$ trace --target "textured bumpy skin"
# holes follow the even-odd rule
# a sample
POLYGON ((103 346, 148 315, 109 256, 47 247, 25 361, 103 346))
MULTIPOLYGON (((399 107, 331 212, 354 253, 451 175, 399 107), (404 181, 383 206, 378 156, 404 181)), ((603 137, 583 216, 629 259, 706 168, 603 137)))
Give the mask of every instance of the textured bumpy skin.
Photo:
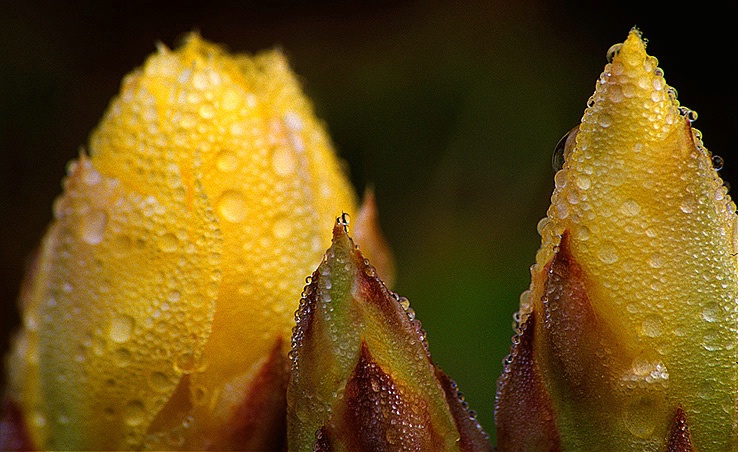
POLYGON ((432 363, 423 331, 406 300, 390 292, 376 274, 376 269, 365 259, 349 237, 344 224, 336 223, 332 245, 307 286, 296 317, 297 325, 293 333, 292 366, 288 390, 288 443, 290 451, 475 451, 492 451, 487 436, 461 400, 456 385, 432 363))
POLYGON ((232 449, 281 447, 271 438, 258 439, 269 410, 277 410, 275 431, 284 438, 284 393, 287 380, 289 335, 304 277, 317 266, 331 236, 323 227, 343 211, 355 213, 355 197, 326 136, 281 53, 268 52, 252 57, 230 54, 192 34, 176 52, 162 46, 143 66, 124 78, 120 95, 114 99, 90 140, 89 153, 70 165, 63 194, 55 204, 55 216, 21 296, 24 325, 9 356, 9 399, 18 406, 36 447, 65 449, 192 448, 232 449))
POLYGON ((737 450, 737 281, 736 208, 712 165, 710 153, 703 146, 699 132, 690 126, 695 113, 681 107, 653 57, 647 55, 639 31, 633 30, 623 44, 610 50, 612 58, 600 77, 577 132, 567 140, 563 168, 556 174, 552 205, 541 225, 542 245, 532 270, 532 287, 522 295, 517 336, 499 385, 496 409, 499 450, 634 450, 657 451, 685 450, 718 451, 737 450))

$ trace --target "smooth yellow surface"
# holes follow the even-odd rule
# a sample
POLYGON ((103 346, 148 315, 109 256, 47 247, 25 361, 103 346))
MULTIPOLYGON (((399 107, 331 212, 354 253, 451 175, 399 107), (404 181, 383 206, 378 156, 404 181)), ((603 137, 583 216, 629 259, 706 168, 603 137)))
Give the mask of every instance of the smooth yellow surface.
POLYGON ((330 244, 331 224, 343 211, 354 214, 356 200, 321 124, 317 121, 284 57, 274 50, 253 57, 230 54, 193 34, 174 52, 160 45, 157 53, 124 79, 120 95, 114 99, 90 140, 89 159, 82 157, 72 171, 56 209, 60 211, 46 239, 42 271, 23 317, 39 326, 21 333, 11 366, 12 392, 20 398, 38 444, 60 448, 202 447, 222 429, 233 407, 242 401, 253 369, 282 336, 287 351, 294 314, 304 282, 330 244), (166 407, 182 419, 168 419, 167 425, 150 425, 185 374, 189 375, 188 400, 166 407), (21 377, 39 372, 44 394, 37 398, 37 381, 21 377), (38 417, 29 403, 39 404, 38 417))
MULTIPOLYGON (((564 450, 591 450, 616 447, 625 450, 664 450, 666 430, 678 404, 684 408, 697 450, 735 450, 737 434, 737 281, 736 208, 711 163, 711 156, 693 129, 666 82, 655 58, 647 55, 639 31, 632 31, 599 79, 581 123, 574 148, 569 150, 563 169, 556 174, 552 204, 542 228, 542 245, 531 273, 536 277, 550 260, 563 232, 569 230, 572 255, 583 270, 587 292, 597 316, 619 339, 610 351, 607 343, 603 353, 623 354, 612 359, 616 368, 592 369, 592 378, 602 380, 602 391, 612 394, 604 399, 599 413, 570 413, 555 392, 553 402, 562 409, 557 420, 564 450)), ((521 315, 525 317, 542 296, 542 284, 534 284, 522 297, 521 315)))

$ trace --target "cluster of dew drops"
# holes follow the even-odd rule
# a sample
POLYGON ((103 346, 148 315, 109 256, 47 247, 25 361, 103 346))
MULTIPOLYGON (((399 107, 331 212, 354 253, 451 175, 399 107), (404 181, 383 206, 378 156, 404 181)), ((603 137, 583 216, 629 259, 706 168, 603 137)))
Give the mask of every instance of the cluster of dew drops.
MULTIPOLYGON (((678 100, 678 94, 676 89, 671 86, 667 86, 667 92, 672 101, 676 104, 681 115, 690 123, 695 143, 699 150, 707 154, 711 157, 712 166, 717 172, 722 170, 725 162, 721 156, 713 154, 704 147, 702 139, 702 134, 700 130, 692 128, 692 124, 698 119, 698 113, 685 106, 681 106, 678 100)), ((552 168, 556 172, 562 169, 565 159, 565 146, 570 135, 577 132, 577 126, 564 135, 556 144, 552 156, 552 168)), ((623 43, 617 43, 610 47, 605 55, 609 65, 622 48, 623 43)), ((657 66, 658 61, 655 57, 651 57, 655 63, 654 75, 660 77, 664 77, 664 72, 661 68, 657 66)), ((595 104, 595 99, 592 95, 587 102, 587 107, 590 108, 595 104)), ((729 183, 724 180, 724 184, 729 190, 729 183)))

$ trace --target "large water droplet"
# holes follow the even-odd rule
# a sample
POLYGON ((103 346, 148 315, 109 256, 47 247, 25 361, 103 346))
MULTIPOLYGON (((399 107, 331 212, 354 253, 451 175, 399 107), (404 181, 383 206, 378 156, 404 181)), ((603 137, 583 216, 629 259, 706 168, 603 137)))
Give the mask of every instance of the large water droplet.
POLYGON ((659 337, 662 333, 663 322, 661 317, 652 314, 645 317, 646 318, 642 321, 641 330, 642 335, 654 338, 655 337, 659 337))
POLYGON ((648 264, 653 268, 659 268, 663 266, 664 265, 664 261, 663 257, 661 253, 656 252, 651 255, 648 260, 648 264))
POLYGON ((724 165, 724 161, 722 157, 718 155, 713 155, 712 158, 712 164, 715 170, 718 171, 722 170, 724 165))
POLYGON ((113 358, 116 364, 120 367, 124 367, 128 366, 131 362, 132 355, 131 351, 127 348, 122 347, 115 350, 113 358))
POLYGON ((629 402, 625 409, 623 416, 623 421, 629 432, 638 437, 645 439, 651 436, 656 426, 660 404, 654 396, 643 396, 629 402))
POLYGON ((176 371, 183 373, 190 373, 194 370, 195 366, 195 360, 194 356, 190 353, 183 353, 175 360, 174 367, 176 371))
POLYGON ((145 419, 145 408, 141 400, 133 400, 126 405, 123 411, 124 420, 127 425, 132 426, 137 426, 141 424, 145 419))
POLYGON ((241 193, 237 191, 232 191, 230 190, 223 193, 219 199, 217 205, 219 213, 227 220, 233 222, 241 222, 246 218, 247 214, 246 203, 241 193))
POLYGON ((168 376, 161 372, 152 372, 149 377, 149 382, 151 387, 158 392, 162 392, 167 390, 171 388, 171 383, 168 376))
POLYGON ((129 340, 132 333, 135 321, 132 317, 124 314, 115 315, 112 319, 109 326, 109 338, 114 342, 119 343, 123 343, 129 340))
POLYGON ((107 213, 103 210, 93 210, 84 215, 80 220, 79 227, 79 233, 81 238, 86 242, 93 245, 97 245, 102 241, 107 223, 108 219, 107 213))
POLYGON ((708 322, 715 322, 719 320, 721 312, 718 303, 710 303, 706 306, 705 306, 701 314, 703 319, 708 322))
POLYGON ((620 51, 623 45, 623 43, 619 43, 612 45, 608 50, 606 55, 607 61, 608 63, 612 63, 615 57, 620 51))
POLYGON ((618 255, 615 247, 609 244, 603 244, 599 249, 598 253, 598 257, 603 263, 610 264, 615 263, 618 259, 618 255))
POLYGON ((571 129, 559 140, 554 149, 552 156, 552 167, 556 173, 558 171, 563 167, 566 157, 568 156, 575 144, 577 134, 579 130, 579 126, 576 126, 571 129))
POLYGON ((590 188, 591 184, 590 178, 587 175, 583 174, 578 174, 575 179, 575 182, 578 187, 582 190, 586 190, 590 188))
POLYGON ((624 214, 630 216, 635 216, 640 213, 641 207, 636 201, 632 199, 627 199, 622 205, 620 210, 624 214))
POLYGON ((691 214, 693 211, 695 206, 695 202, 691 199, 686 199, 680 204, 680 208, 683 213, 687 214, 691 214))

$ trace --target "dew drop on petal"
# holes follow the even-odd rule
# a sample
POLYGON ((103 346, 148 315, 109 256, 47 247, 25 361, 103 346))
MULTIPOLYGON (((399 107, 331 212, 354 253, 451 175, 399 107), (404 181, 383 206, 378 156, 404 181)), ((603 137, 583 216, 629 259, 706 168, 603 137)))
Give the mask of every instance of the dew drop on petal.
POLYGON ((110 323, 109 330, 109 337, 113 342, 122 343, 128 341, 132 333, 135 321, 131 316, 123 314, 113 316, 110 323))
POLYGON ((613 45, 608 49, 606 56, 607 60, 608 63, 612 63, 615 57, 620 51, 623 45, 622 43, 618 43, 613 45))
POLYGON ((583 174, 578 174, 575 180, 576 185, 582 190, 586 190, 590 188, 591 184, 590 178, 587 175, 583 174))
POLYGON ((230 190, 224 192, 219 199, 217 204, 218 212, 227 220, 231 222, 241 222, 246 218, 247 214, 245 201, 242 194, 237 191, 230 190))
POLYGON ((622 213, 628 216, 635 216, 639 214, 641 210, 641 206, 633 199, 628 199, 622 204, 620 209, 622 213))
POLYGON ((103 210, 92 210, 81 217, 79 225, 79 235, 84 241, 90 244, 95 245, 99 244, 103 239, 104 234, 108 219, 107 213, 103 210))
POLYGON ((149 376, 149 384, 155 391, 162 392, 167 390, 171 388, 171 383, 167 375, 161 372, 152 372, 149 376))
POLYGON ((718 155, 713 155, 712 158, 712 164, 715 170, 718 171, 722 170, 722 169, 724 165, 724 161, 722 157, 718 155))
POLYGON ((194 356, 190 353, 182 353, 175 361, 174 366, 175 370, 181 373, 190 373, 194 370, 195 366, 195 360, 194 356))
POLYGON ((145 419, 145 408, 143 404, 140 400, 133 400, 126 405, 123 411, 123 415, 125 423, 130 426, 137 426, 141 424, 145 419))
POLYGON ((655 429, 658 417, 654 415, 659 411, 659 403, 655 396, 647 395, 635 399, 629 402, 625 409, 623 416, 624 423, 630 433, 639 438, 645 439, 650 437, 655 429))
POLYGON ((711 322, 712 323, 718 321, 720 318, 720 309, 718 303, 710 303, 706 306, 705 306, 700 316, 707 322, 711 322))
POLYGON ((604 245, 600 247, 598 253, 598 257, 603 263, 610 264, 615 263, 618 259, 618 255, 616 249, 612 245, 608 244, 604 244, 604 245))
POLYGON ((654 253, 649 257, 648 262, 648 264, 653 268, 658 268, 663 267, 664 263, 663 257, 661 253, 654 253))
POLYGON ((161 238, 160 245, 160 249, 164 252, 168 253, 173 252, 177 250, 178 243, 178 239, 174 234, 170 233, 165 233, 161 238))
POLYGON ((662 333, 663 322, 660 316, 654 315, 649 315, 642 321, 641 330, 642 335, 654 338, 655 337, 659 337, 662 333))

